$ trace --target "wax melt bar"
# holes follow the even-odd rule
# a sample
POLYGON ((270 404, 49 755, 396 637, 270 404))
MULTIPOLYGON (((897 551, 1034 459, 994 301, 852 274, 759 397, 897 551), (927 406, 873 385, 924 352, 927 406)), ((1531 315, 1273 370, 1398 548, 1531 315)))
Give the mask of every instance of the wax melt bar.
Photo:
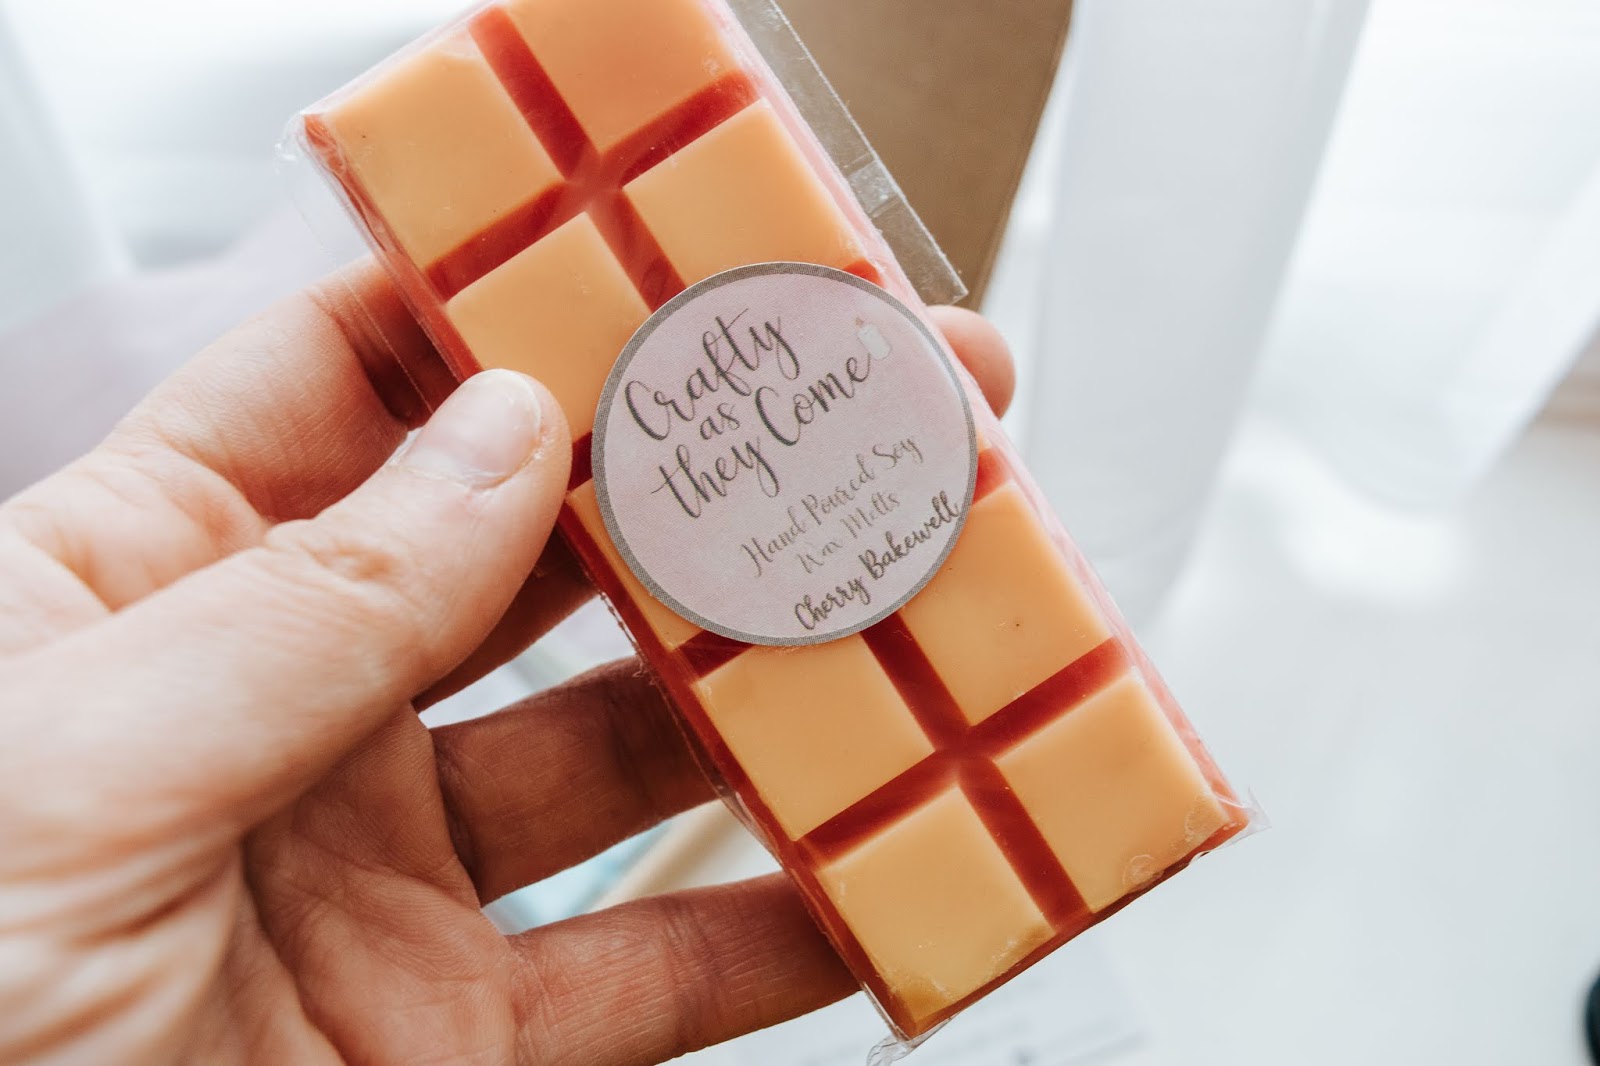
POLYGON ((637 329, 688 287, 735 267, 781 261, 827 266, 880 287, 922 315, 915 292, 841 174, 721 0, 507 0, 477 9, 304 114, 305 142, 339 188, 455 377, 504 366, 541 378, 560 400, 579 444, 561 530, 659 678, 727 799, 782 862, 816 919, 901 1038, 915 1038, 1249 825, 1250 818, 1046 506, 969 379, 977 459, 961 531, 942 566, 900 610, 854 633, 801 647, 739 641, 698 624, 650 593, 613 540, 593 477, 591 433, 609 374, 637 329))

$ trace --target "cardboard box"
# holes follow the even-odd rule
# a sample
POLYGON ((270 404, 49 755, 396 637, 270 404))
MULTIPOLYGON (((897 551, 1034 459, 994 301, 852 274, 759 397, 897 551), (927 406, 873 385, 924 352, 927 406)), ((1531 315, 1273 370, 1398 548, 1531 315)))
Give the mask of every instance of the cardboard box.
POLYGON ((1072 0, 778 0, 815 57, 972 292, 967 302, 976 306, 983 297, 1066 40, 1072 0))

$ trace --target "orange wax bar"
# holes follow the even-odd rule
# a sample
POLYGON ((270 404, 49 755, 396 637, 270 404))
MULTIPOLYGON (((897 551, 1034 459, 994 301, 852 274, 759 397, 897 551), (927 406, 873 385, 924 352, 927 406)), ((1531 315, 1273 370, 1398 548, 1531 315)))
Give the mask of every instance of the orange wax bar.
POLYGON ((717 0, 503 0, 430 37, 304 115, 305 134, 456 377, 504 366, 541 378, 560 400, 579 443, 561 530, 632 635, 728 797, 792 876, 816 919, 900 1036, 915 1038, 1244 828, 1250 818, 1048 509, 969 380, 980 446, 976 495, 955 549, 932 581, 894 616, 858 634, 807 647, 751 646, 703 630, 649 595, 609 539, 591 478, 589 434, 609 371, 636 328, 686 286, 735 266, 781 260, 833 266, 883 287, 920 313, 921 306, 889 249, 735 19, 717 0), (838 698, 817 701, 820 678, 838 698))

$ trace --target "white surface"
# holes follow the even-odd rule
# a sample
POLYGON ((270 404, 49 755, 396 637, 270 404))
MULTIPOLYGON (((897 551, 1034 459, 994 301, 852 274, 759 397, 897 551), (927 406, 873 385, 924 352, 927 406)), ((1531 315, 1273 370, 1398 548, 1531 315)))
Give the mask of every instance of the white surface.
MULTIPOLYGON (((1291 438, 1256 422, 1228 467, 1217 507, 1170 608, 1148 634, 1148 646, 1228 770, 1264 804, 1276 827, 1206 861, 1107 924, 1104 942, 1150 1017, 1153 1036, 1138 1052, 1106 1060, 1114 1066, 1327 1066, 1413 1064, 1580 1066, 1579 999, 1600 966, 1600 521, 1600 422, 1552 418, 1538 425, 1470 500, 1454 512, 1428 517, 1376 506, 1348 490, 1291 438)), ((1561 408, 1594 412, 1600 387, 1592 385, 1561 408)))

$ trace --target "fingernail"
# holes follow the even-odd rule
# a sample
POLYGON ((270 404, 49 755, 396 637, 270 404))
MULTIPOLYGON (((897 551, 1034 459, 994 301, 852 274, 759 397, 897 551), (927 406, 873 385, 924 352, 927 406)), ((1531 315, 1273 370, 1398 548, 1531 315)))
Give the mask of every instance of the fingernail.
POLYGON ((528 462, 539 443, 542 420, 541 398, 529 380, 517 373, 491 369, 468 380, 453 393, 422 429, 398 462, 409 469, 461 482, 473 487, 488 487, 508 479, 528 462))

